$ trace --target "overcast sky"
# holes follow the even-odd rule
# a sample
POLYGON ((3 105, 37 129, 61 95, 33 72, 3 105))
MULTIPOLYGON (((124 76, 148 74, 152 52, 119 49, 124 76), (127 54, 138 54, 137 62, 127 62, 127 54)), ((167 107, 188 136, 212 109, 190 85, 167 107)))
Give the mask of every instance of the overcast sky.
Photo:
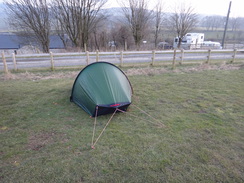
MULTIPOLYGON (((228 11, 230 0, 162 0, 163 4, 164 2, 164 7, 165 11, 170 12, 175 6, 175 4, 180 4, 184 2, 188 5, 190 5, 194 8, 197 13, 209 15, 219 15, 226 16, 228 11)), ((244 17, 244 0, 232 0, 232 3, 230 16, 233 17, 244 17)), ((107 6, 112 7, 117 7, 119 6, 117 2, 117 0, 108 0, 108 2, 107 6)), ((149 0, 151 8, 152 6, 153 8, 153 3, 157 1, 158 0, 149 0)), ((124 0, 119 0, 122 1, 124 0)))
MULTIPOLYGON (((166 12, 170 12, 175 5, 175 4, 179 4, 183 2, 186 2, 189 6, 189 4, 194 7, 196 12, 201 14, 212 15, 219 15, 226 16, 227 14, 230 0, 161 0, 164 4, 164 8, 166 12)), ((244 17, 244 0, 232 0, 232 4, 230 16, 233 17, 244 17)), ((117 0, 108 0, 106 7, 119 7, 117 0)), ((158 0, 147 0, 150 2, 150 6, 153 7, 153 3, 157 1, 158 0)), ((4 0, 0 0, 1 3, 4 0)), ((125 1, 123 0, 118 0, 121 1, 125 1)))

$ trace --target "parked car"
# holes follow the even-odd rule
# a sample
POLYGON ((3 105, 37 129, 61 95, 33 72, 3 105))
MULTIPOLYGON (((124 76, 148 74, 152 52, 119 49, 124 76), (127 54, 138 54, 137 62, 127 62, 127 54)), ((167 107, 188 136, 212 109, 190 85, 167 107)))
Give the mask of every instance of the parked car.
POLYGON ((159 42, 158 45, 158 49, 163 49, 164 50, 171 49, 174 47, 167 42, 159 42))

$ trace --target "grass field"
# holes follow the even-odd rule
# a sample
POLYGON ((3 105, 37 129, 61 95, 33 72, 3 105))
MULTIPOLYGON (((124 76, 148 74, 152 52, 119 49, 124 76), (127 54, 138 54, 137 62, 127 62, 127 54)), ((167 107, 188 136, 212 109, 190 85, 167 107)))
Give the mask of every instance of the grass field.
MULTIPOLYGON (((244 70, 241 66, 238 70, 192 70, 173 72, 152 72, 140 75, 134 74, 128 74, 134 90, 133 104, 138 106, 163 123, 165 127, 155 125, 130 115, 131 114, 149 120, 148 116, 141 113, 134 107, 130 105, 128 114, 117 113, 94 149, 91 149, 92 132, 94 119, 89 117, 84 111, 74 104, 69 102, 72 85, 78 71, 61 71, 47 72, 41 71, 21 73, 15 73, 7 77, 0 75, 0 153, 1 157, 0 182, 93 182, 188 182, 204 182, 208 183, 223 182, 244 183, 244 70)), ((98 117, 97 135, 102 129, 110 115, 98 117)), ((139 73, 143 73, 146 68, 142 68, 139 73)), ((126 68, 126 72, 130 73, 130 69, 126 68)))

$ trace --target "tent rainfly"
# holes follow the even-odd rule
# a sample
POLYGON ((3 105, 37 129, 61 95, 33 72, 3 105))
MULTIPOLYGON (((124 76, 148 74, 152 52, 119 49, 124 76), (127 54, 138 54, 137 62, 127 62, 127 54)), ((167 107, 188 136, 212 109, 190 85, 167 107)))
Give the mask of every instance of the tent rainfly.
POLYGON ((124 72, 114 65, 110 63, 104 62, 97 62, 89 65, 84 68, 78 75, 73 85, 72 91, 71 95, 70 100, 82 108, 86 112, 91 116, 94 117, 101 115, 112 113, 116 111, 126 111, 128 106, 131 104, 132 91, 132 87, 127 77, 124 72))

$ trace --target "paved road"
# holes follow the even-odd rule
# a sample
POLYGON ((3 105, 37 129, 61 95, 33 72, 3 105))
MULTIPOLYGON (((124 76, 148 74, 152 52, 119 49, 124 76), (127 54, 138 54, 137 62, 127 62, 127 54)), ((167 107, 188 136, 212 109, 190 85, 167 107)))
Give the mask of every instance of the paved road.
MULTIPOLYGON (((93 53, 89 53, 89 61, 86 60, 88 58, 86 53, 75 53, 53 54, 54 67, 69 66, 74 66, 85 65, 88 63, 96 62, 97 56, 95 52, 91 52, 93 53)), ((50 54, 33 54, 31 55, 16 55, 17 68, 21 69, 28 68, 47 67, 51 67, 51 59, 50 54)), ((153 55, 152 51, 145 51, 141 52, 123 52, 123 63, 140 63, 144 62, 152 63, 152 59, 153 55)), ((193 52, 185 51, 184 56, 183 62, 201 62, 207 60, 208 52, 205 50, 197 52, 193 52)), ((104 61, 116 64, 120 63, 121 57, 121 52, 101 52, 98 57, 100 61, 104 61)), ((160 62, 172 62, 173 58, 173 51, 166 51, 162 52, 156 52, 154 61, 155 63, 160 62)), ((221 51, 216 53, 211 52, 211 60, 224 60, 228 61, 232 60, 233 56, 233 50, 227 53, 221 51)), ((6 61, 9 69, 14 69, 13 59, 12 56, 6 56, 6 61)), ((236 55, 236 59, 240 60, 244 60, 244 52, 240 52, 238 51, 236 55)), ((180 51, 177 51, 176 57, 176 61, 180 61, 182 55, 180 51)), ((0 66, 0 70, 4 69, 3 65, 3 61, 1 59, 0 66)))

